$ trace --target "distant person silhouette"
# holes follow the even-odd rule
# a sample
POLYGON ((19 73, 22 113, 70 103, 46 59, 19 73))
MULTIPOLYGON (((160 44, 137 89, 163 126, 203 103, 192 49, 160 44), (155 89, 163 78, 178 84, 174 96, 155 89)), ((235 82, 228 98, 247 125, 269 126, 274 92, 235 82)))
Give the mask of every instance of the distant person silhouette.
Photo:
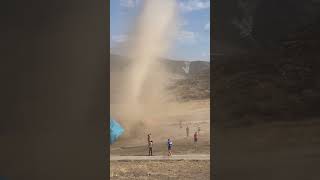
POLYGON ((167 143, 168 149, 168 156, 171 156, 172 154, 172 149, 173 143, 169 138, 167 143))
POLYGON ((147 136, 148 144, 150 143, 151 139, 151 134, 150 132, 147 136))
POLYGON ((186 129, 186 136, 189 137, 189 126, 187 126, 186 129))
POLYGON ((197 150, 198 134, 196 131, 194 134, 194 141, 195 149, 197 150))
POLYGON ((153 150, 152 152, 153 148, 153 143, 152 139, 149 143, 148 148, 149 146, 149 156, 150 156, 154 155, 152 154, 153 150))

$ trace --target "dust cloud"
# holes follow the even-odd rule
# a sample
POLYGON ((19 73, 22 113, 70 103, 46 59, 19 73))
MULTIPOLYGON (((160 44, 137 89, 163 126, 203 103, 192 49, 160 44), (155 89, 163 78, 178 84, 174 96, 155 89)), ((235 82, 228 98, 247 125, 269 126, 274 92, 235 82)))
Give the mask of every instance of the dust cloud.
POLYGON ((121 90, 121 104, 115 105, 111 105, 111 115, 121 122, 125 129, 124 137, 131 137, 141 133, 146 133, 152 128, 156 127, 158 123, 165 120, 169 116, 170 112, 178 111, 183 109, 183 107, 179 107, 179 103, 175 103, 175 97, 166 90, 166 86, 169 81, 169 77, 165 67, 161 61, 161 57, 165 57, 175 37, 178 29, 178 13, 177 5, 175 0, 147 0, 142 2, 141 11, 133 25, 132 30, 125 45, 127 48, 125 53, 132 61, 128 69, 123 72, 124 76, 123 81, 115 83, 124 83, 121 90))

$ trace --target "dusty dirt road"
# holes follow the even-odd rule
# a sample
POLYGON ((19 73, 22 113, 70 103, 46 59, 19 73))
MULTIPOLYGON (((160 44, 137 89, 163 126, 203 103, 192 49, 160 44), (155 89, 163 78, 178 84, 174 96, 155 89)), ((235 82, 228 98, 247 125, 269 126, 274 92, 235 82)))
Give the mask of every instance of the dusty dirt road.
POLYGON ((205 160, 210 160, 210 155, 208 154, 190 154, 186 155, 181 155, 163 156, 110 156, 110 161, 133 161, 137 160, 142 161, 140 160, 153 161, 158 161, 162 160, 166 161, 171 160, 198 160, 196 161, 205 160))

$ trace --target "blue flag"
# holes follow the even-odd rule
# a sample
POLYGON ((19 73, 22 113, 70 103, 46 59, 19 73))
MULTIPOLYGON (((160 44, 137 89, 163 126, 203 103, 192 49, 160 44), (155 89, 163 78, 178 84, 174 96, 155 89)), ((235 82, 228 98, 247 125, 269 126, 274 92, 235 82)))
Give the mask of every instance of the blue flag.
POLYGON ((110 119, 110 144, 112 144, 123 134, 124 130, 120 124, 116 121, 112 119, 110 119))

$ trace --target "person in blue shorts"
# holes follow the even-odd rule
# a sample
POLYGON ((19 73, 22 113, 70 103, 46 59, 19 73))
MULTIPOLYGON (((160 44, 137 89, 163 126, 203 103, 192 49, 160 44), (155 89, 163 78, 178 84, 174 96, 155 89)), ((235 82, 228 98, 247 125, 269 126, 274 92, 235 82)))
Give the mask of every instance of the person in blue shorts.
POLYGON ((168 149, 168 156, 171 156, 172 154, 172 146, 173 144, 171 140, 169 138, 167 143, 168 149))

